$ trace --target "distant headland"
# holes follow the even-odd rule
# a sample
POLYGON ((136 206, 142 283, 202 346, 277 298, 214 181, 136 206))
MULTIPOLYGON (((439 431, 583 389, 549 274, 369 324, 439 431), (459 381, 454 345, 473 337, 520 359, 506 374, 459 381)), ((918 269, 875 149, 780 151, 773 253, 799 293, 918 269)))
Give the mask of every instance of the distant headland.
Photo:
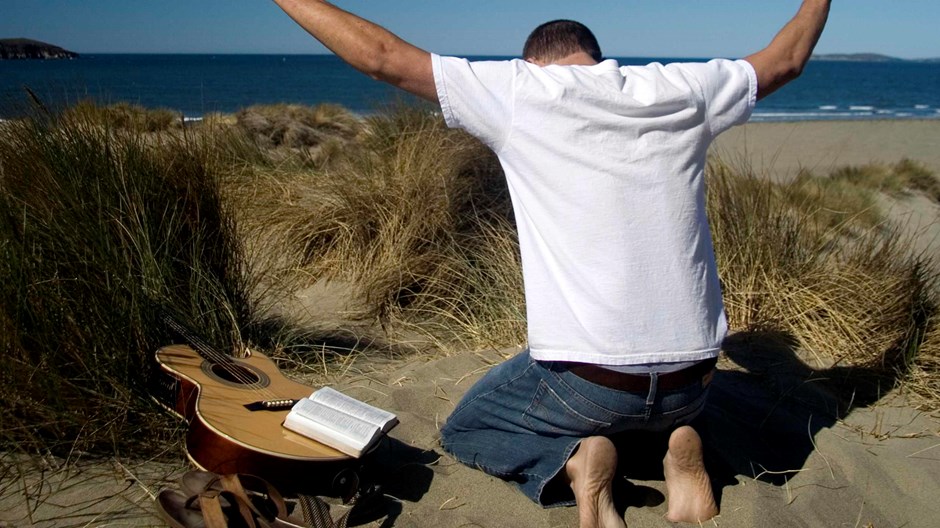
POLYGON ((0 39, 0 60, 9 59, 70 59, 79 57, 79 54, 50 44, 34 40, 21 38, 16 38, 12 39, 0 39))
POLYGON ((918 59, 905 59, 874 53, 853 53, 849 54, 814 54, 810 60, 827 61, 858 62, 940 62, 940 58, 918 59))

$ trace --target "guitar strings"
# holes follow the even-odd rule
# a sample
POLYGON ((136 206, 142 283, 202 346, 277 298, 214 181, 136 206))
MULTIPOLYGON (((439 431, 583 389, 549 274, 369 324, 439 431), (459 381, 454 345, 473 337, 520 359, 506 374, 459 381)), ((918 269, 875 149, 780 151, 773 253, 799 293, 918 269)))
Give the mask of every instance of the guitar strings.
POLYGON ((247 388, 256 390, 264 397, 261 399, 279 399, 278 395, 272 391, 262 383, 262 378, 256 374, 250 376, 245 374, 245 371, 251 372, 247 367, 240 365, 237 359, 217 351, 200 339, 193 340, 193 344, 195 345, 208 355, 213 356, 210 360, 223 369, 235 380, 247 388))
POLYGON ((235 380, 248 388, 258 390, 267 400, 283 399, 261 383, 262 378, 256 374, 250 377, 243 372, 249 368, 238 364, 237 359, 220 352, 213 347, 168 316, 164 316, 164 321, 171 327, 203 353, 205 358, 224 369, 235 380))

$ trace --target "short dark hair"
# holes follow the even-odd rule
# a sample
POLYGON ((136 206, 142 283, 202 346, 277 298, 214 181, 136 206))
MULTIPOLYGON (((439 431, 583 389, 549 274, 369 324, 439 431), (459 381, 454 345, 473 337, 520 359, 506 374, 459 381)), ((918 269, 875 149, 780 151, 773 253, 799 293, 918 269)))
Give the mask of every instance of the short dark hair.
POLYGON ((535 59, 545 62, 549 62, 563 58, 575 53, 582 51, 590 55, 595 61, 600 62, 602 58, 601 50, 594 34, 584 25, 578 22, 570 20, 555 20, 542 24, 534 29, 527 39, 523 49, 523 59, 535 59))

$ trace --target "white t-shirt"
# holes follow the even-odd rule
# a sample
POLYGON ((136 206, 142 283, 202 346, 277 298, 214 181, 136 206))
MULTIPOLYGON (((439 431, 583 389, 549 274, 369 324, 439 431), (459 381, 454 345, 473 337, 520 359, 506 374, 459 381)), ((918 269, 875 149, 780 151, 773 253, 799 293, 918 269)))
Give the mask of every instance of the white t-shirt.
POLYGON ((757 81, 753 68, 745 61, 715 60, 711 62, 620 67, 613 59, 591 66, 537 66, 521 60, 476 62, 433 55, 433 69, 442 112, 449 126, 467 130, 495 151, 506 174, 519 234, 526 299, 530 355, 537 360, 577 361, 606 365, 692 361, 716 356, 727 328, 705 207, 704 175, 707 147, 719 133, 748 119, 756 101, 757 81))

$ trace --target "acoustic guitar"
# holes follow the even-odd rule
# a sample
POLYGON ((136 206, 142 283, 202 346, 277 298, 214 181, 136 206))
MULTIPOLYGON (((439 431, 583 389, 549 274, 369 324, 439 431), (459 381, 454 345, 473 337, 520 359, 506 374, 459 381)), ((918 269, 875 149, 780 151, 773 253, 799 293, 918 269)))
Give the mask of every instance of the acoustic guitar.
POLYGON ((258 352, 250 352, 247 357, 239 359, 219 352, 171 318, 165 316, 164 321, 194 346, 174 345, 159 349, 155 356, 162 370, 169 375, 169 385, 163 387, 167 406, 189 423, 186 439, 186 454, 198 468, 221 474, 244 473, 260 476, 282 490, 347 493, 350 483, 342 482, 344 472, 348 472, 358 461, 330 447, 286 429, 282 425, 287 414, 296 401, 311 394, 312 388, 284 377, 270 358, 258 352))

